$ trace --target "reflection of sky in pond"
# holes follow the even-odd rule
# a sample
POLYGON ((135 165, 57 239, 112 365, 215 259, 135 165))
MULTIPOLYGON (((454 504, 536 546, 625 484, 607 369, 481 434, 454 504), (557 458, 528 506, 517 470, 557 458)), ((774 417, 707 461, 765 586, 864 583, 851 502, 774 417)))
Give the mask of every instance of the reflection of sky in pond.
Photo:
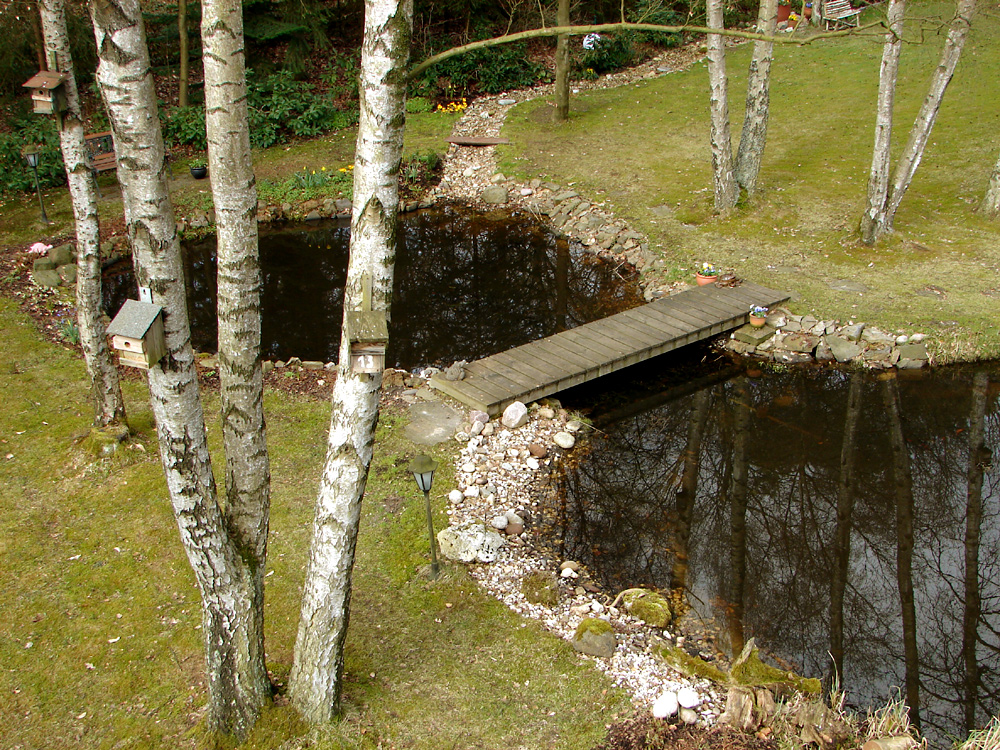
POLYGON ((552 508, 562 525, 562 555, 590 564, 611 591, 639 584, 669 589, 673 581, 686 580, 692 603, 702 616, 714 618, 724 641, 730 646, 752 636, 781 662, 809 676, 830 677, 833 654, 842 648, 842 682, 852 703, 882 703, 897 687, 907 696, 907 645, 911 690, 919 684, 920 719, 936 746, 950 734, 964 734, 966 712, 974 709, 974 724, 981 727, 1000 707, 1000 474, 989 459, 1000 440, 1000 367, 995 363, 977 368, 985 385, 985 417, 973 418, 973 368, 952 368, 896 377, 817 369, 792 370, 748 379, 735 368, 703 378, 688 372, 670 382, 660 377, 687 353, 655 361, 631 373, 562 396, 565 405, 579 407, 596 403, 593 452, 560 480, 566 503, 552 508), (983 480, 979 545, 968 533, 970 436, 976 421, 985 432, 984 472, 970 474, 983 480), (966 608, 966 555, 978 555, 978 577, 969 579, 972 606, 977 582, 981 606, 966 608), (967 671, 962 644, 977 636, 975 668, 967 671), (913 622, 902 615, 907 586, 912 586, 913 622), (907 526, 912 524, 912 559, 909 576, 906 572, 907 526), (845 449, 851 418, 855 427, 845 449), (890 406, 898 398, 898 419, 890 406))
MULTIPOLYGON (((401 220, 402 247, 396 260, 388 362, 407 368, 419 365, 476 359, 633 306, 641 302, 634 283, 624 283, 610 264, 602 263, 544 230, 534 218, 524 215, 470 213, 448 208, 407 214, 401 220)), ((264 282, 262 329, 264 358, 335 360, 339 344, 342 293, 345 280, 349 237, 349 222, 327 221, 261 232, 260 251, 264 282)), ((215 237, 184 247, 194 345, 201 350, 215 350, 215 237)), ((132 279, 106 275, 106 306, 114 311, 127 296, 135 296, 132 279)))

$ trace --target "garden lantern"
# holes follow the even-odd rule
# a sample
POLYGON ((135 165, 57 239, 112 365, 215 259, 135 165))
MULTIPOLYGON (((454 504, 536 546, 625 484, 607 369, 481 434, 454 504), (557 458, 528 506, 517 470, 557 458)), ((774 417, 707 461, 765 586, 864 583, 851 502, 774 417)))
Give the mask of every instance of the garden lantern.
POLYGON ((419 455, 409 464, 409 470, 413 475, 419 489, 424 493, 431 552, 431 578, 438 578, 439 568, 436 551, 436 546, 429 494, 433 483, 433 474, 437 467, 437 463, 427 455, 419 455))

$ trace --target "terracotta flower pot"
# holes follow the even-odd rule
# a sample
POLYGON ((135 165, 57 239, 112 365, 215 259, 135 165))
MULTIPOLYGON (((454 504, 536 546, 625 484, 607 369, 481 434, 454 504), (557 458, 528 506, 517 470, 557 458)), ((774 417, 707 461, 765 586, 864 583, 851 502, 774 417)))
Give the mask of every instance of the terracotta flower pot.
POLYGON ((696 272, 696 280, 698 286, 703 286, 717 282, 718 277, 715 275, 707 276, 696 272))
POLYGON ((749 318, 749 322, 752 327, 763 327, 766 322, 766 317, 761 317, 750 315, 749 318))
POLYGON ((792 10, 791 5, 779 5, 778 8, 777 19, 777 23, 787 22, 792 10))

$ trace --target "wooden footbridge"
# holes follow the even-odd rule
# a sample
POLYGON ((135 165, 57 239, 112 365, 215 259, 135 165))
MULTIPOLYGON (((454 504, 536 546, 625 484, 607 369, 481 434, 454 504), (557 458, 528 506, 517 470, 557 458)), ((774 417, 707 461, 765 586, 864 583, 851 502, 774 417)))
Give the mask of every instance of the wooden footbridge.
POLYGON ((735 287, 722 287, 712 284, 687 290, 603 319, 586 324, 477 361, 466 367, 466 378, 451 382, 440 374, 432 377, 431 386, 474 408, 496 415, 515 400, 527 403, 695 342, 709 338, 747 323, 751 305, 773 306, 788 300, 788 295, 745 281, 735 287))

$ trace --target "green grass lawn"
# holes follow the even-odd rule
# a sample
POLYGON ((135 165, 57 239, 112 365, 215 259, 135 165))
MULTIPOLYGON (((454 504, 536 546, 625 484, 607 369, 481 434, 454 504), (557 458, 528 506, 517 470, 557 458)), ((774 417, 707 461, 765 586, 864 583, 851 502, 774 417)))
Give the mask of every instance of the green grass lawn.
MULTIPOLYGON (((860 246, 856 231, 865 200, 874 129, 874 113, 882 40, 877 36, 823 40, 804 47, 775 46, 768 142, 762 167, 760 196, 725 218, 713 217, 707 69, 704 61, 687 70, 615 89, 586 92, 572 98, 570 121, 553 126, 550 105, 540 99, 518 107, 508 118, 504 133, 513 143, 503 148, 502 172, 525 177, 545 176, 606 204, 648 235, 667 262, 666 277, 689 279, 694 264, 703 260, 735 268, 741 276, 795 293, 794 310, 842 320, 866 320, 891 330, 924 331, 936 337, 939 359, 1000 356, 997 297, 983 294, 1000 286, 1000 222, 988 221, 975 212, 1000 149, 1000 54, 1000 17, 983 9, 979 12, 919 170, 897 214, 894 234, 874 250, 860 246), (829 281, 845 278, 863 282, 871 291, 863 294, 832 291, 829 281), (943 290, 943 295, 920 296, 930 284, 943 290)), ((917 18, 950 17, 951 3, 923 2, 908 5, 909 41, 904 47, 896 101, 893 153, 900 153, 941 51, 944 33, 926 31, 920 44, 917 18)), ((727 58, 734 152, 742 121, 750 44, 729 50, 727 58)), ((863 20, 872 20, 883 9, 871 8, 863 20)))
MULTIPOLYGON (((5 489, 0 511, 0 728, 4 748, 200 747, 209 744, 200 727, 206 698, 199 596, 178 538, 159 461, 144 381, 133 377, 125 385, 127 404, 135 435, 113 456, 96 456, 89 448, 90 409, 82 362, 71 350, 46 342, 11 300, 0 299, 0 486, 5 489)), ((321 731, 311 748, 589 748, 603 737, 605 724, 629 711, 627 698, 561 640, 514 615, 480 590, 462 567, 447 567, 443 580, 430 584, 419 573, 428 558, 423 502, 406 467, 417 450, 402 437, 401 415, 389 413, 382 420, 364 506, 346 657, 344 720, 321 731)), ((268 666, 280 683, 290 669, 315 496, 329 419, 329 404, 269 390, 265 400, 274 481, 266 611, 268 666)), ((246 747, 270 749, 308 732, 291 707, 279 703, 266 711, 246 747)), ((216 394, 205 394, 217 473, 222 469, 216 394)), ((434 493, 437 526, 446 524, 444 496, 450 484, 444 468, 434 493)))

